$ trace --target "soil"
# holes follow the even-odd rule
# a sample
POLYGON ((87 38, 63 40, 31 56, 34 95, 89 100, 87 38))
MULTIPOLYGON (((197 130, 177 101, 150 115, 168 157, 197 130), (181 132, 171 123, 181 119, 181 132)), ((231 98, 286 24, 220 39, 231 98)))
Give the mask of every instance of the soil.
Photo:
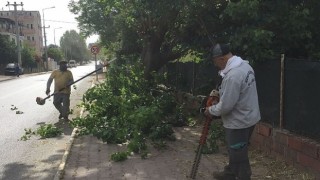
MULTIPOLYGON (((196 152, 195 152, 197 148, 202 128, 200 125, 195 127, 178 127, 174 128, 175 134, 177 140, 167 142, 167 148, 160 151, 154 148, 150 148, 151 150, 150 157, 147 159, 152 159, 159 164, 172 161, 178 172, 181 173, 181 177, 189 177, 196 152)), ((284 180, 288 179, 293 180, 310 180, 316 178, 312 174, 289 165, 288 165, 283 161, 277 160, 251 148, 249 151, 250 161, 252 169, 252 179, 261 180, 267 179, 280 180, 284 180)), ((227 165, 228 159, 227 151, 223 144, 220 144, 219 151, 218 153, 210 154, 203 154, 199 165, 196 177, 204 180, 208 179, 213 180, 213 172, 217 172, 222 171, 225 165, 227 165)))

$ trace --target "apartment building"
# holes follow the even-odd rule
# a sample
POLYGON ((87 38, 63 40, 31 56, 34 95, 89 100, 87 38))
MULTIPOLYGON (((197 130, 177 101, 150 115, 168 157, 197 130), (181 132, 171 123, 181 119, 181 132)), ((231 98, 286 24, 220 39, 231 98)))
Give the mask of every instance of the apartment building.
MULTIPOLYGON (((20 34, 20 40, 22 47, 24 43, 29 45, 29 46, 34 48, 37 54, 37 55, 41 56, 43 53, 43 43, 42 30, 41 17, 39 11, 17 11, 18 15, 18 22, 20 34)), ((9 36, 11 40, 13 36, 16 37, 15 34, 15 11, 0 11, 0 33, 5 35, 9 35, 9 36)))
MULTIPOLYGON (((0 17, 0 34, 3 35, 7 36, 11 41, 13 41, 17 44, 16 40, 16 36, 15 21, 12 20, 8 18, 4 18, 0 17)), ((21 38, 20 41, 21 42, 24 40, 21 38)), ((19 36, 21 37, 22 37, 23 36, 19 36)))

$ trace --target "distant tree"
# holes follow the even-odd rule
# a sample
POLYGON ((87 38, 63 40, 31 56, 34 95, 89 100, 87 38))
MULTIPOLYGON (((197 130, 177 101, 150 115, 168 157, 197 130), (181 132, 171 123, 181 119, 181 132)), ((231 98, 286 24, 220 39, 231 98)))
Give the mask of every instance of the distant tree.
POLYGON ((73 59, 79 62, 90 59, 89 58, 89 52, 86 45, 84 38, 74 30, 70 30, 72 31, 66 31, 63 35, 60 40, 61 47, 61 51, 62 51, 66 60, 69 60, 73 59))
POLYGON ((53 59, 57 62, 60 62, 63 58, 63 53, 59 47, 55 45, 49 45, 48 48, 48 57, 52 58, 53 59))
POLYGON ((22 66, 25 67, 36 67, 36 63, 35 58, 36 54, 34 49, 29 47, 26 45, 24 45, 21 52, 21 56, 22 66))
POLYGON ((0 34, 0 64, 6 64, 12 62, 17 62, 17 59, 16 46, 14 42, 15 41, 10 41, 8 37, 0 34))

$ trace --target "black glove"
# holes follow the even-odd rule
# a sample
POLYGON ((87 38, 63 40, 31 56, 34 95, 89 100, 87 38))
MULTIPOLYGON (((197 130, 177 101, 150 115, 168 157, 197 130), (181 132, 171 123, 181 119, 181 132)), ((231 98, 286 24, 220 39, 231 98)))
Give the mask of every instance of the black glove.
POLYGON ((50 93, 50 89, 47 89, 45 93, 47 94, 45 95, 49 95, 50 93))

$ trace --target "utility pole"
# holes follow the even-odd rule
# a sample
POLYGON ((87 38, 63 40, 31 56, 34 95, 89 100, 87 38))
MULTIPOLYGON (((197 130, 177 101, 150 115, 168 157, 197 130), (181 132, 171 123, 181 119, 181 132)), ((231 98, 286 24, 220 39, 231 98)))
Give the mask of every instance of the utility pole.
POLYGON ((22 1, 21 4, 17 4, 15 1, 13 4, 11 4, 8 2, 6 6, 14 6, 15 18, 15 22, 16 36, 17 46, 18 62, 19 66, 23 65, 22 64, 21 59, 21 54, 20 39, 20 34, 18 22, 18 19, 17 6, 23 6, 23 5, 22 1))
POLYGON ((43 18, 43 22, 44 36, 45 50, 45 55, 46 71, 48 71, 48 59, 47 48, 46 33, 45 29, 47 28, 51 28, 49 27, 51 26, 45 27, 44 10, 49 9, 55 8, 55 6, 53 6, 51 7, 42 9, 43 18))
MULTIPOLYGON (((46 33, 45 29, 46 31, 46 28, 50 28, 50 25, 46 27, 45 25, 43 26, 44 34, 44 38, 45 48, 44 46, 45 50, 44 48, 45 54, 45 61, 43 62, 47 63, 45 65, 45 70, 48 71, 48 59, 47 46, 46 33)), ((44 24, 44 20, 43 19, 43 24, 44 24)))

